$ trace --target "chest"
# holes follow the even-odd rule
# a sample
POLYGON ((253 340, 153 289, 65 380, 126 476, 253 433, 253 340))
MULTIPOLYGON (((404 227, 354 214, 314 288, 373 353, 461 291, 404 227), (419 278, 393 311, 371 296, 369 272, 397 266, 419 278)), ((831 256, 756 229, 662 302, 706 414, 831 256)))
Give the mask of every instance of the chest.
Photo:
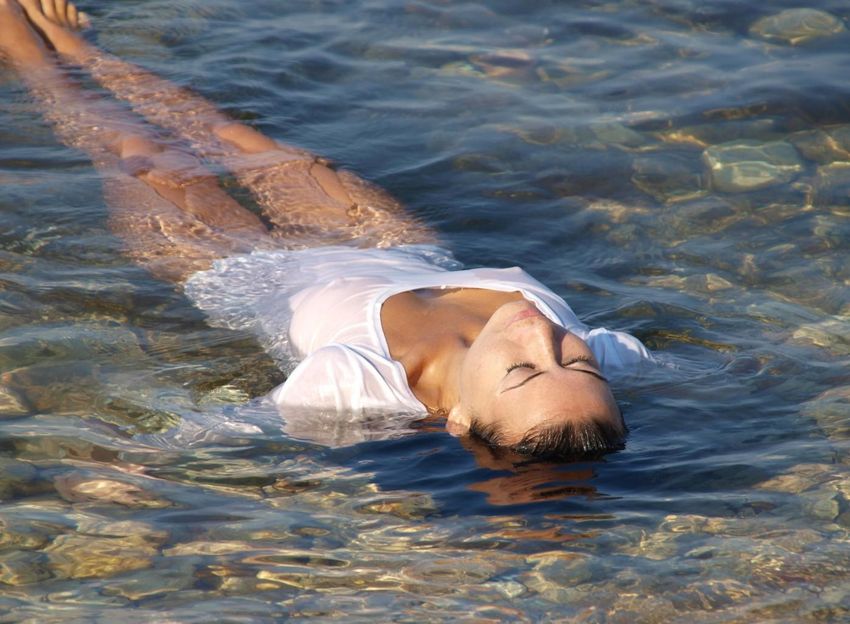
POLYGON ((427 351, 444 340, 473 340, 496 310, 504 304, 523 298, 520 292, 504 292, 475 288, 446 288, 442 289, 421 289, 399 293, 390 297, 384 303, 380 311, 381 324, 392 356, 400 360, 411 351, 427 351))
POLYGON ((382 348, 377 305, 387 285, 369 279, 361 278, 343 278, 310 287, 298 293, 290 303, 293 311, 289 332, 290 343, 298 354, 305 356, 324 346, 334 343, 362 346, 381 353, 382 348))

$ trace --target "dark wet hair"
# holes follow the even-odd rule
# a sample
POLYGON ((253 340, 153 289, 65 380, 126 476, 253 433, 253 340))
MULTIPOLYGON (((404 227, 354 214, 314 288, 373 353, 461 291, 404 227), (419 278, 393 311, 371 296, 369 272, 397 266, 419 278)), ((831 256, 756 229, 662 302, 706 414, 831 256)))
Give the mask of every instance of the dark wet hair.
POLYGON ((627 428, 621 414, 619 423, 593 420, 567 420, 553 424, 545 422, 529 430, 519 442, 514 444, 506 444, 503 433, 495 423, 484 425, 476 416, 471 419, 469 435, 491 446, 506 448, 519 454, 537 458, 554 459, 576 459, 600 456, 604 453, 624 448, 627 428))

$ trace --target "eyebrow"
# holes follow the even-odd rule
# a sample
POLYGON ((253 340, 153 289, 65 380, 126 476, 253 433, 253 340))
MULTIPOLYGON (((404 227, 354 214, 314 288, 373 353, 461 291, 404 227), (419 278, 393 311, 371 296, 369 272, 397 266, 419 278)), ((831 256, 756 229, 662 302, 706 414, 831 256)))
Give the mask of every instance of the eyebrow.
MULTIPOLYGON (((574 360, 562 365, 566 370, 588 374, 608 384, 608 380, 602 375, 594 370, 573 368, 569 368, 570 364, 584 360, 574 360)), ((506 388, 499 392, 499 394, 515 389, 524 385, 530 381, 546 373, 546 371, 540 371, 528 376, 524 380, 513 386, 506 388)))

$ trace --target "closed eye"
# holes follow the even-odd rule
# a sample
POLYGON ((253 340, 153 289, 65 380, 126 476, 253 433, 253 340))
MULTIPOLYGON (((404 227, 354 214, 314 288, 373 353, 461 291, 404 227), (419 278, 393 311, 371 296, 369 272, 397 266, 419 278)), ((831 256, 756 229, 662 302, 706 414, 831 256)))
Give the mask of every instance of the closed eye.
MULTIPOLYGON (((561 363, 560 366, 576 372, 588 374, 608 384, 608 379, 601 374, 589 356, 575 356, 561 363), (584 363, 590 368, 574 368, 571 366, 577 363, 584 363)), ((518 362, 513 364, 506 369, 506 375, 515 370, 524 368, 534 372, 537 368, 533 363, 527 362, 518 362)), ((543 374, 546 371, 539 371, 533 374, 526 375, 524 379, 515 385, 500 391, 503 392, 516 388, 523 385, 527 382, 543 374)))
MULTIPOLYGON (((594 377, 603 382, 608 383, 608 381, 597 369, 589 357, 579 356, 561 363, 562 367, 577 373, 581 373, 594 377), (579 362, 586 363, 591 368, 573 368, 572 365, 579 362)), ((499 394, 523 386, 530 381, 546 373, 546 371, 542 370, 525 375, 522 380, 514 385, 499 391, 499 394)), ((533 372, 538 368, 533 364, 529 362, 518 362, 515 364, 511 364, 507 370, 508 373, 519 368, 526 368, 533 372)))
POLYGON ((586 373, 594 376, 607 383, 608 379, 601 374, 597 369, 590 358, 586 356, 577 356, 567 361, 564 362, 560 365, 565 368, 568 368, 577 363, 587 363, 590 369, 580 368, 571 369, 577 371, 586 373))
MULTIPOLYGON (((560 366, 565 368, 577 363, 584 362, 593 365, 591 359, 587 356, 577 356, 561 363, 560 366)), ((532 363, 528 362, 518 362, 509 366, 506 370, 506 374, 507 374, 517 369, 524 368, 531 370, 536 370, 537 367, 532 363)))

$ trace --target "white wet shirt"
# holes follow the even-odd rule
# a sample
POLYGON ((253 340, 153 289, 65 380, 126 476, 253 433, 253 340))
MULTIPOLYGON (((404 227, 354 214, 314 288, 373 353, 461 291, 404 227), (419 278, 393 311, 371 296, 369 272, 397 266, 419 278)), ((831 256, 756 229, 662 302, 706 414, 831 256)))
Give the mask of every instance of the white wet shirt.
POLYGON ((387 298, 402 292, 422 289, 473 288, 520 293, 547 317, 586 341, 607 376, 615 375, 653 358, 639 340, 628 334, 600 328, 592 329, 581 323, 565 301, 519 268, 454 270, 460 265, 444 250, 434 246, 416 245, 385 249, 360 249, 345 247, 328 247, 291 251, 258 252, 217 261, 213 269, 195 274, 186 284, 186 293, 210 316, 212 322, 236 329, 252 329, 289 374, 288 379, 271 393, 271 398, 283 408, 317 408, 342 412, 380 410, 426 413, 426 408, 410 390, 403 365, 391 357, 381 325, 380 310, 387 298))

